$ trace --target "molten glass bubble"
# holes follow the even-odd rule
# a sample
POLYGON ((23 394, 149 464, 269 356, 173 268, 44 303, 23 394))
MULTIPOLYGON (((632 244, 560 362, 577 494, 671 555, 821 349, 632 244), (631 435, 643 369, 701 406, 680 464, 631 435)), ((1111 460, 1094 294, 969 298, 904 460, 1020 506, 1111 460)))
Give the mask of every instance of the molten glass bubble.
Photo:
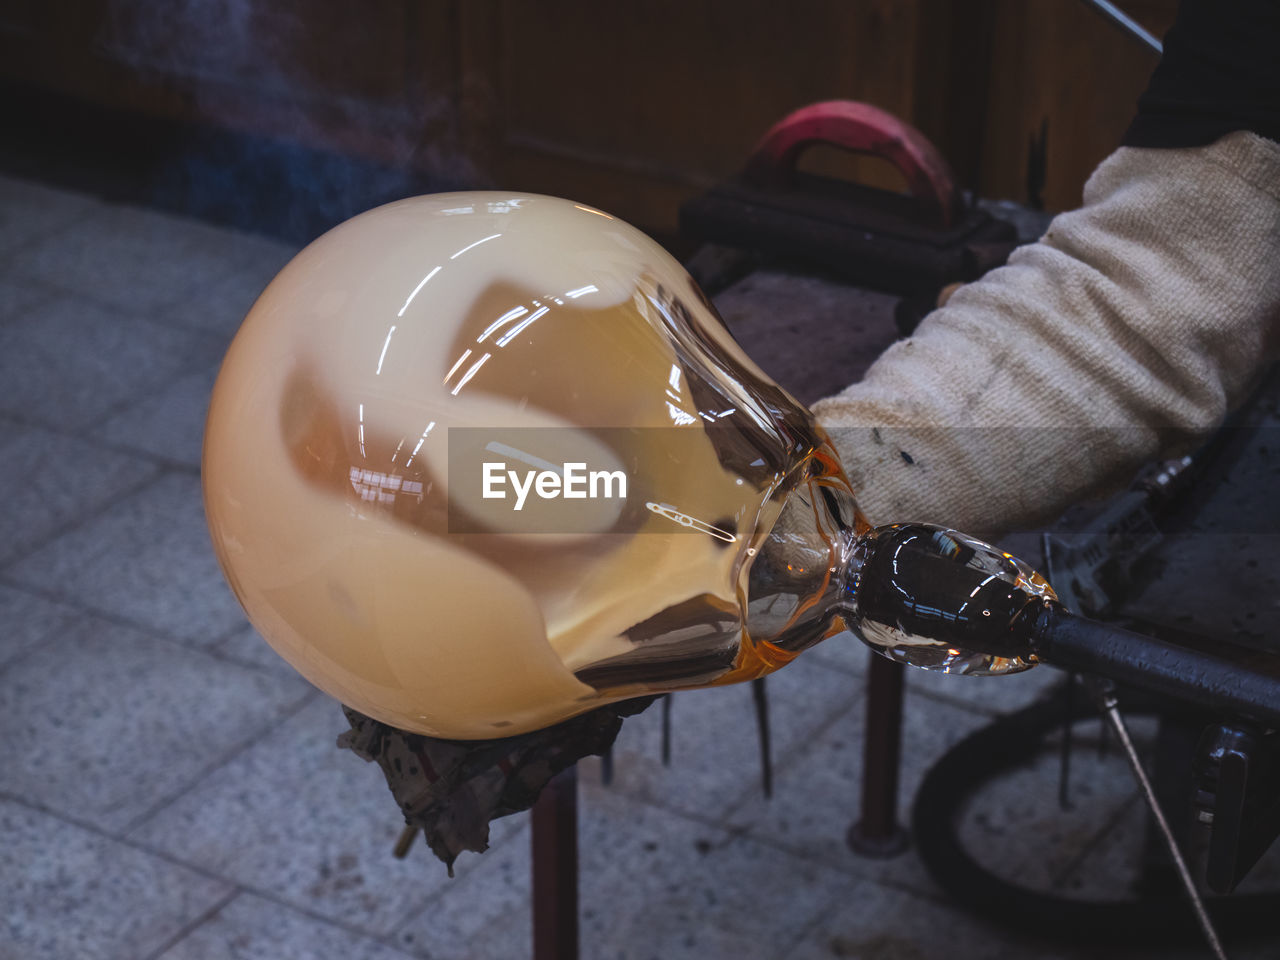
POLYGON ((384 206, 340 225, 305 248, 262 293, 230 347, 214 390, 206 433, 203 470, 206 510, 217 557, 250 619, 277 652, 318 687, 369 716, 409 731, 460 739, 500 737, 540 728, 601 705, 639 695, 738 681, 766 674, 848 623, 895 656, 916 641, 919 623, 879 602, 870 617, 857 614, 858 572, 873 571, 876 536, 860 513, 831 446, 808 412, 746 357, 684 269, 647 236, 597 209, 553 198, 477 192, 418 197, 384 206))
MULTIPOLYGON (((461 192, 409 199, 359 215, 313 242, 286 267, 256 302, 228 352, 214 391, 205 440, 204 483, 207 517, 221 566, 253 623, 279 653, 316 685, 360 711, 407 730, 460 739, 502 736, 533 729, 624 697, 756 677, 791 659, 800 643, 787 641, 788 617, 771 613, 766 638, 745 630, 751 564, 792 494, 804 496, 810 526, 828 536, 860 520, 833 453, 805 410, 763 374, 737 346, 683 268, 641 232, 593 208, 547 197, 461 192), (591 472, 627 474, 626 498, 528 499, 516 512, 514 483, 503 482, 506 499, 487 498, 477 456, 517 472, 583 462, 591 472)), ((786 602, 810 643, 832 628, 808 622, 801 602, 786 602)))

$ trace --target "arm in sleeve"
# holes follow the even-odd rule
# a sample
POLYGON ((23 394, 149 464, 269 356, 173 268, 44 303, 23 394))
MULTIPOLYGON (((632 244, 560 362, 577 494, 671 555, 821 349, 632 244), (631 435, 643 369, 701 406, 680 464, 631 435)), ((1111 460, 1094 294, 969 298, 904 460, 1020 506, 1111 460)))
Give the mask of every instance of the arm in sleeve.
POLYGON ((1242 129, 1205 146, 1165 149, 1123 147, 1102 163, 1086 185, 1082 209, 1057 216, 1041 241, 1016 250, 1006 266, 963 288, 923 322, 914 336, 891 347, 858 383, 813 407, 819 422, 832 434, 866 513, 876 523, 917 520, 943 523, 989 538, 1053 518, 1072 502, 1128 479, 1140 464, 1203 439, 1244 396, 1280 345, 1280 144, 1242 129))

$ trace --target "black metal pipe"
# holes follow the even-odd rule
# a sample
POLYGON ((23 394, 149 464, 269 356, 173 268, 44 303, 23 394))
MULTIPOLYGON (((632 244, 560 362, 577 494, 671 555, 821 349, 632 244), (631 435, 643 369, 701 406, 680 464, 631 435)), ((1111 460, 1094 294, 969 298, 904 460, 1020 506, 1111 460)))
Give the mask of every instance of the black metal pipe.
POLYGON ((847 831, 847 843, 857 854, 872 858, 890 858, 904 852, 909 846, 908 836, 897 817, 904 682, 903 664, 889 660, 874 651, 869 651, 869 668, 866 680, 866 723, 864 733, 863 772, 860 817, 847 831))
POLYGON ((569 766, 546 785, 532 809, 532 872, 533 960, 577 960, 579 953, 577 813, 577 783, 576 766, 569 766))
POLYGON ((1236 717, 1247 717, 1273 727, 1280 727, 1280 678, 1231 660, 1071 614, 1059 605, 1050 603, 1040 613, 1033 628, 1032 641, 1036 656, 1040 661, 1067 669, 1108 677, 1118 682, 1236 717))

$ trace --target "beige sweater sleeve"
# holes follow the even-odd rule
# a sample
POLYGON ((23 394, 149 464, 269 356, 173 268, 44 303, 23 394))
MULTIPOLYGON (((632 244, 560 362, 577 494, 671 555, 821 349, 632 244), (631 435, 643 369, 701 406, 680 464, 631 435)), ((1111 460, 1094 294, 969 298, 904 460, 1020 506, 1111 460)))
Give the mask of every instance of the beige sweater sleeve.
POLYGON ((1041 240, 1016 251, 1006 266, 963 288, 922 322, 914 336, 886 350, 861 381, 813 406, 818 420, 833 436, 865 512, 873 522, 934 521, 989 538, 1053 518, 1074 501, 1128 479, 1147 460, 1191 446, 1221 422, 1280 348, 1280 144, 1240 131, 1206 147, 1169 150, 1122 148, 1102 163, 1085 186, 1083 208, 1057 217, 1041 240))

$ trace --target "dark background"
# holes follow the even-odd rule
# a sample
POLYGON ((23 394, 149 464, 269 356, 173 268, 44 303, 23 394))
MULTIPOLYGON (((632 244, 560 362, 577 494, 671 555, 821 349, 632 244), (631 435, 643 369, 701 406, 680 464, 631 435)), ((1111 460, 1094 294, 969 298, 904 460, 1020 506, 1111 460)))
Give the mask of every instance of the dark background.
MULTIPOLYGON (((0 9, 0 91, 8 116, 0 169, 304 241, 332 223, 391 197, 451 187, 494 186, 564 195, 602 207, 671 242, 679 203, 737 170, 759 136, 785 113, 817 99, 850 98, 871 102, 918 125, 949 158, 961 183, 985 196, 1025 201, 1033 142, 1046 133, 1043 203, 1050 211, 1074 207, 1089 171, 1118 144, 1156 57, 1076 0, 821 0, 602 4, 583 0, 396 0, 281 2, 273 0, 8 0, 0 9)), ((806 162, 825 173, 840 170, 879 185, 895 185, 890 167, 816 152, 806 162)), ((1129 0, 1124 8, 1158 36, 1171 24, 1177 0, 1129 0)))

